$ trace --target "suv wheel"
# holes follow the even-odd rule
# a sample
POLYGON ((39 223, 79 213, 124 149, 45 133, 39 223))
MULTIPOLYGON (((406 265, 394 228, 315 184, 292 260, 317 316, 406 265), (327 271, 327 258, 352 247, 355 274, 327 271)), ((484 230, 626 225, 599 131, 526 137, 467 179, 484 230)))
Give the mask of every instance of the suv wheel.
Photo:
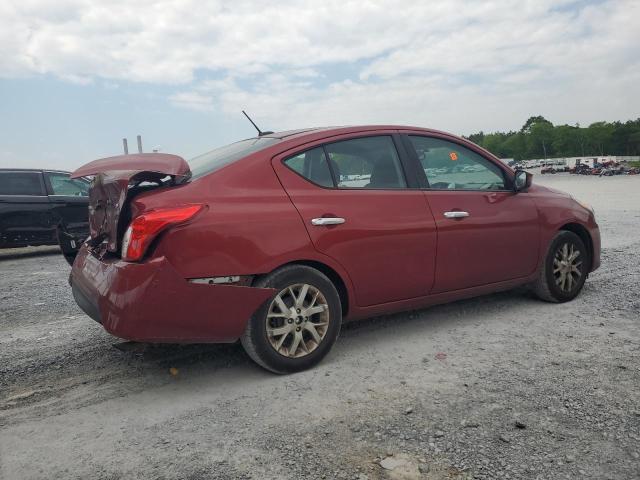
POLYGON ((249 321, 245 332, 241 338, 241 342, 246 352, 256 363, 273 372, 282 374, 305 370, 319 363, 329 351, 337 339, 341 327, 342 315, 340 298, 332 282, 322 273, 310 267, 301 265, 292 265, 281 268, 255 282, 256 287, 273 288, 278 292, 273 299, 258 309, 249 321))

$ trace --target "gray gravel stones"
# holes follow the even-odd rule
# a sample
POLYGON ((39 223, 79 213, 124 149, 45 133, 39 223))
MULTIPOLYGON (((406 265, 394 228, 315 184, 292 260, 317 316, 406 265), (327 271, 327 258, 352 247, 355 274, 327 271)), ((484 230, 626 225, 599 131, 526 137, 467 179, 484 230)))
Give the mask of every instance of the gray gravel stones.
MULTIPOLYGON (((345 326, 334 351, 319 367, 290 377, 271 376, 252 365, 237 345, 159 345, 137 353, 112 348, 117 341, 75 307, 66 282, 69 267, 58 254, 0 259, 0 478, 193 479, 312 479, 383 480, 403 471, 382 467, 385 458, 406 458, 413 475, 430 480, 459 479, 631 479, 640 477, 640 297, 636 294, 640 279, 640 221, 626 221, 618 203, 588 198, 588 191, 577 189, 576 197, 594 203, 603 232, 603 267, 591 275, 581 296, 569 304, 551 305, 533 299, 524 291, 507 292, 412 313, 376 318, 345 326)), ((624 192, 625 208, 640 216, 640 190, 624 192)), ((571 179, 579 185, 603 179, 571 179)))

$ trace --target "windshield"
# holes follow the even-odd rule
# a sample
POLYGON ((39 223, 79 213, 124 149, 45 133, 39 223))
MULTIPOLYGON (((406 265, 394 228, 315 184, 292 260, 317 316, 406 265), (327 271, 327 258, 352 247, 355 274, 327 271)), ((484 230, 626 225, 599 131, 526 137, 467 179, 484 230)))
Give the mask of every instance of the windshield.
POLYGON ((263 137, 259 137, 240 141, 232 144, 221 147, 204 154, 198 156, 188 161, 189 166, 192 173, 192 178, 196 178, 212 172, 226 165, 242 158, 250 154, 263 149, 279 141, 277 138, 263 137))

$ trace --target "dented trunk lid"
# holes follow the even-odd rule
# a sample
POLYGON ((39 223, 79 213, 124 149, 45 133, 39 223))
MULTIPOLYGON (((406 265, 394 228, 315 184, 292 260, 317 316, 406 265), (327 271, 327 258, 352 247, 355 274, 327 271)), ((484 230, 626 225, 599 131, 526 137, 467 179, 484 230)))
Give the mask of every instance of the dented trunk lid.
POLYGON ((181 156, 159 153, 143 153, 117 156, 96 160, 81 167, 72 173, 71 178, 92 176, 93 180, 89 192, 89 216, 90 238, 88 242, 90 247, 99 248, 117 254, 122 236, 130 219, 129 207, 132 200, 137 194, 156 188, 179 185, 188 181, 192 174, 186 161, 181 156))

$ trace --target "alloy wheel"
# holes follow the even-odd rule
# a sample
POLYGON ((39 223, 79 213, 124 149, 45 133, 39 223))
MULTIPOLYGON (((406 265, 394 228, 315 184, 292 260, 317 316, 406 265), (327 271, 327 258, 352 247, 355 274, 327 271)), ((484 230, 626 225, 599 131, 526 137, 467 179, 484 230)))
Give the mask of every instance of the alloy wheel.
POLYGON ((565 242, 557 249, 553 262, 553 273, 556 285, 564 292, 568 293, 572 291, 574 287, 578 284, 582 275, 582 259, 580 258, 581 252, 573 243, 565 242))
POLYGON ((319 289, 309 284, 294 284, 283 289, 278 293, 270 304, 266 319, 266 331, 269 342, 274 350, 285 357, 296 358, 306 356, 315 350, 321 343, 327 332, 330 320, 329 306, 325 297, 319 289))

